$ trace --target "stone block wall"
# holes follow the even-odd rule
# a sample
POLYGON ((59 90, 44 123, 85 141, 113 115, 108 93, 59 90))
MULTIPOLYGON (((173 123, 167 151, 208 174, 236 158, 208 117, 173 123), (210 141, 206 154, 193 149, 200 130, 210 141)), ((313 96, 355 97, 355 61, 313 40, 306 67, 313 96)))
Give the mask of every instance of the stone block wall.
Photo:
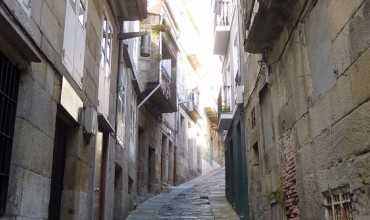
MULTIPOLYGON (((110 98, 108 119, 113 126, 115 124, 116 96, 116 84, 118 61, 117 19, 107 1, 87 0, 86 30, 86 43, 82 83, 75 82, 71 74, 63 64, 63 48, 66 8, 66 0, 31 0, 29 11, 24 9, 17 0, 7 0, 0 3, 1 9, 22 31, 22 36, 29 40, 41 59, 41 63, 29 63, 21 67, 17 114, 15 126, 14 138, 9 185, 7 209, 4 217, 0 219, 48 219, 50 192, 54 145, 56 118, 60 116, 60 101, 62 82, 63 77, 67 79, 74 91, 82 101, 84 107, 98 108, 99 68, 101 51, 102 23, 105 15, 112 23, 114 31, 112 50, 110 98)), ((96 219, 93 209, 94 203, 94 175, 95 135, 87 136, 82 125, 79 120, 76 126, 71 126, 68 132, 67 150, 61 219, 96 219)), ((108 187, 106 204, 115 204, 110 200, 114 192, 115 164, 121 166, 125 180, 128 172, 126 163, 128 154, 123 146, 115 146, 116 140, 111 135, 109 149, 109 157, 107 173, 107 185, 113 187, 108 187)), ((118 217, 124 218, 127 214, 129 209, 128 182, 122 180, 122 198, 127 199, 122 202, 118 217)), ((11 56, 20 52, 1 44, 0 51, 11 56)), ((115 214, 112 206, 106 206, 106 217, 111 220, 115 214)))
MULTIPOLYGON (((368 144, 370 135, 368 130, 369 118, 368 106, 370 98, 369 47, 370 34, 368 30, 370 1, 331 1, 312 1, 292 34, 292 38, 288 41, 288 36, 294 26, 295 17, 288 22, 278 40, 273 43, 273 47, 267 53, 267 63, 271 64, 268 69, 259 67, 258 61, 261 55, 247 54, 246 90, 245 101, 249 165, 250 219, 259 219, 268 218, 273 215, 271 203, 276 201, 284 210, 283 214, 289 219, 325 219, 326 208, 322 205, 326 199, 325 193, 332 190, 348 187, 351 195, 352 213, 354 219, 365 219, 370 217, 367 209, 369 205, 368 194, 370 185, 367 180, 369 175, 363 170, 369 170, 370 165, 366 163, 370 150, 368 144), (260 93, 263 87, 271 89, 272 119, 269 123, 273 128, 273 148, 278 150, 266 151, 263 136, 260 93), (278 158, 276 165, 277 169, 267 170, 266 163, 273 158, 278 158), (256 109, 257 127, 252 128, 252 109, 256 109), (286 42, 287 44, 285 52, 279 57, 286 42), (270 80, 266 80, 266 71, 269 71, 270 80), (257 154, 253 146, 258 146, 257 154)), ((302 0, 295 10, 299 11, 303 2, 302 0)))

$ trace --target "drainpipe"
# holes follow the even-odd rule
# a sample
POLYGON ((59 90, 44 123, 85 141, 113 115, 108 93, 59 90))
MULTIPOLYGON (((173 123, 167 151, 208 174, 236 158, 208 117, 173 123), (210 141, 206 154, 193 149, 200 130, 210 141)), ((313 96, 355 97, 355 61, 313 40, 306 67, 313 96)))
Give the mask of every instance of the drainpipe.
MULTIPOLYGON (((122 41, 119 37, 118 40, 118 46, 119 50, 118 59, 117 78, 116 83, 116 103, 115 120, 115 134, 116 142, 118 139, 118 132, 117 134, 118 122, 117 118, 118 116, 118 110, 119 106, 118 105, 119 89, 119 84, 121 77, 121 69, 122 71, 121 65, 121 61, 122 45, 122 41)), ((120 21, 120 34, 123 30, 123 21, 120 21)))
MULTIPOLYGON (((119 89, 119 82, 121 81, 122 73, 121 75, 122 70, 121 59, 124 52, 124 48, 123 40, 139 37, 143 36, 148 33, 146 32, 134 32, 124 33, 123 31, 124 24, 124 20, 121 20, 120 23, 121 24, 118 36, 119 46, 118 45, 119 50, 118 61, 118 70, 116 86, 117 90, 117 92, 116 94, 118 99, 119 92, 118 87, 119 89)), ((117 118, 118 112, 119 105, 118 107, 118 103, 116 100, 116 121, 115 126, 116 136, 116 140, 118 136, 117 132, 118 124, 117 118)), ((130 66, 131 65, 132 71, 134 71, 132 66, 130 63, 128 66, 130 66)))

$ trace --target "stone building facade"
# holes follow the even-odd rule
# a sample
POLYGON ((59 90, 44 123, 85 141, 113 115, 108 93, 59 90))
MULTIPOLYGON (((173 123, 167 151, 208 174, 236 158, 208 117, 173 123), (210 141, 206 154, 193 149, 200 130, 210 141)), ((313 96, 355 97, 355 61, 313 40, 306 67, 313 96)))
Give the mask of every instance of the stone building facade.
POLYGON ((174 17, 170 13, 170 9, 166 4, 160 3, 149 10, 149 17, 141 22, 141 30, 149 32, 151 41, 151 51, 147 54, 142 54, 139 60, 141 70, 139 80, 143 89, 139 111, 139 136, 138 181, 138 191, 142 200, 169 187, 168 186, 182 183, 201 174, 202 167, 199 161, 201 156, 200 147, 196 141, 196 137, 191 137, 192 130, 198 127, 196 120, 200 110, 196 101, 194 92, 190 91, 184 83, 188 77, 189 72, 183 72, 189 64, 182 49, 175 33, 174 17))
MULTIPOLYGON (((155 172, 150 187, 154 191, 145 191, 144 193, 160 192, 167 183, 174 184, 176 179, 174 175, 178 165, 173 163, 176 150, 176 138, 177 92, 173 93, 171 98, 175 106, 165 114, 153 110, 153 106, 147 105, 147 77, 157 73, 154 69, 160 70, 159 63, 148 73, 142 71, 144 54, 147 45, 145 41, 146 32, 141 32, 141 21, 148 17, 146 0, 2 0, 0 4, 0 83, 0 219, 124 219, 140 200, 142 182, 151 177, 144 171, 143 181, 140 166, 142 159, 153 153, 153 164, 146 165, 144 169, 151 169, 155 172), (143 150, 142 146, 150 145, 148 152, 143 150)), ((179 182, 185 181, 199 174, 200 166, 196 166, 196 171, 179 182)), ((173 82, 170 91, 176 91, 176 66, 175 64, 173 82)), ((175 40, 165 39, 175 45, 175 40)), ((180 150, 185 146, 177 145, 180 150)))
POLYGON ((366 219, 370 218, 369 187, 369 132, 367 128, 369 123, 369 99, 370 95, 369 80, 369 45, 370 34, 368 30, 370 19, 369 0, 353 1, 313 1, 309 0, 293 1, 253 1, 239 1, 239 31, 242 43, 240 49, 242 76, 245 88, 244 92, 245 144, 248 180, 248 198, 247 206, 249 219, 366 219))

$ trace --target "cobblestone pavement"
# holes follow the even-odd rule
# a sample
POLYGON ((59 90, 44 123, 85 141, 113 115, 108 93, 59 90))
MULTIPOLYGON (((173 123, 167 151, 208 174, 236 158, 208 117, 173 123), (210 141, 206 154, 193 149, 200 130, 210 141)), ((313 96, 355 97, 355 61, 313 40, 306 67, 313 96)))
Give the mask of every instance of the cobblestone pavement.
POLYGON ((218 169, 205 176, 200 177, 179 186, 171 188, 169 192, 162 193, 148 200, 139 206, 127 219, 130 220, 153 220, 158 219, 162 220, 166 219, 171 220, 189 219, 212 220, 216 219, 231 220, 235 220, 239 219, 228 202, 225 197, 225 173, 224 169, 218 169))

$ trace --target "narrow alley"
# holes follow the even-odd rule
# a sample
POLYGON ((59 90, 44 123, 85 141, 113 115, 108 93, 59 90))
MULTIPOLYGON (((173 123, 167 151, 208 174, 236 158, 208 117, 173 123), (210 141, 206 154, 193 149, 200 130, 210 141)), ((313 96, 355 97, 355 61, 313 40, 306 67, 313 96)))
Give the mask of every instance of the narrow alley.
POLYGON ((370 0, 0 0, 0 220, 153 220, 157 219, 242 220, 370 220, 370 0))
POLYGON ((164 192, 159 195, 148 200, 139 206, 128 218, 128 220, 139 220, 174 219, 178 220, 185 219, 214 220, 218 219, 227 220, 235 220, 239 219, 229 203, 227 201, 225 195, 225 169, 218 169, 206 175, 197 178, 193 180, 178 186, 170 188, 168 192, 164 192))

